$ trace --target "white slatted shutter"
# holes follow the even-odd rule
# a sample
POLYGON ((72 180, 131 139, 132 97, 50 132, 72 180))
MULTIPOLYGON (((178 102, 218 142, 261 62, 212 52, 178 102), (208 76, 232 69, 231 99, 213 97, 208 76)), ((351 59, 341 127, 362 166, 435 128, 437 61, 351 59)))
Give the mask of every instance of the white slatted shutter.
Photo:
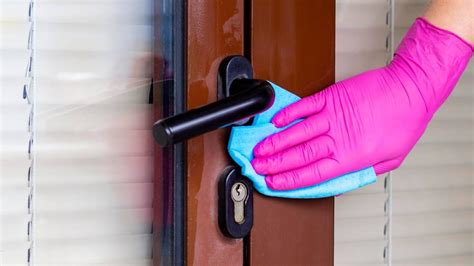
MULTIPOLYGON (((474 108, 474 70, 472 62, 450 97, 434 117, 425 134, 399 170, 393 171, 392 184, 393 213, 392 218, 392 265, 411 265, 418 264, 441 265, 473 265, 474 215, 473 197, 474 188, 473 184, 474 172, 474 108)), ((422 14, 429 1, 425 0, 397 0, 395 8, 395 39, 397 45, 414 19, 422 14)))
MULTIPOLYGON (((28 188, 27 175, 29 165, 26 161, 29 136, 28 127, 29 107, 21 97, 22 83, 16 80, 7 80, 11 86, 7 88, 2 85, 2 108, 8 108, 7 112, 2 111, 2 156, 2 174, 0 180, 11 183, 2 185, 2 204, 2 220, 9 219, 10 223, 2 226, 14 239, 8 242, 13 248, 4 249, 3 263, 25 263, 28 256, 23 249, 31 247, 29 260, 35 265, 69 264, 84 265, 99 263, 110 265, 151 265, 153 162, 153 143, 150 130, 152 123, 152 107, 148 102, 152 73, 153 33, 153 1, 149 0, 34 0, 31 22, 28 22, 28 0, 25 9, 18 12, 23 20, 7 29, 9 38, 2 38, 2 68, 6 61, 6 75, 23 77, 29 54, 33 54, 31 78, 32 82, 29 93, 33 107, 32 131, 33 137, 31 183, 28 188), (33 25, 30 51, 26 50, 27 39, 18 37, 20 27, 29 28, 20 23, 33 25), (4 58, 4 40, 14 39, 19 48, 9 48, 4 58), (24 236, 28 228, 20 223, 32 220, 29 241, 24 236), (29 218, 26 201, 30 192, 32 198, 29 218), (5 211, 17 214, 3 219, 5 211), (4 186, 12 196, 3 193, 4 186), (17 65, 20 72, 12 67, 17 65)), ((2 22, 4 9, 19 2, 2 0, 2 22)))
POLYGON ((28 207, 28 200, 31 195, 32 187, 28 179, 28 174, 31 162, 28 150, 28 144, 32 135, 28 125, 33 106, 25 93, 31 86, 32 80, 29 69, 32 50, 28 43, 31 36, 32 24, 29 19, 29 1, 10 1, 0 0, 0 7, 0 112, 0 264, 26 265, 29 249, 31 245, 28 229, 32 216, 28 207))
MULTIPOLYGON (((474 70, 471 63, 451 96, 434 118, 425 134, 400 169, 392 172, 390 178, 380 178, 376 184, 336 198, 335 265, 384 265, 473 265, 473 242, 474 210, 473 206, 474 140, 474 112, 473 108, 474 96, 474 70)), ((384 64, 382 37, 374 37, 383 32, 390 34, 396 47, 415 18, 422 15, 429 1, 425 0, 397 0, 393 2, 370 0, 358 1, 352 0, 337 0, 336 76, 338 80, 384 64), (383 15, 382 6, 386 6, 388 10, 394 4, 393 32, 388 31, 381 19, 383 15), (371 51, 363 50, 370 47, 371 51)), ((391 39, 386 41, 390 48, 391 39)), ((390 24, 390 15, 386 21, 390 24)))

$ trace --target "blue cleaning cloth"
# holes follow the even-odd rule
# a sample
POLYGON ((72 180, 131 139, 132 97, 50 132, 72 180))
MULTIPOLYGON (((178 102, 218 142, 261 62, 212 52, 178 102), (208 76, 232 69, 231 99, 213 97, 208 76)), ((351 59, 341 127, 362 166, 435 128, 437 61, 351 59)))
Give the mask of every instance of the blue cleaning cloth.
POLYGON ((253 158, 253 147, 268 136, 284 129, 285 128, 276 128, 270 121, 276 113, 288 105, 299 100, 299 97, 272 83, 275 93, 275 101, 271 108, 264 112, 255 116, 252 125, 248 126, 234 126, 231 131, 230 138, 228 145, 228 151, 233 160, 242 167, 242 175, 247 176, 253 183, 256 190, 265 195, 269 196, 287 198, 321 198, 335 196, 364 186, 372 183, 376 181, 376 177, 373 166, 356 172, 346 174, 320 184, 308 187, 298 189, 283 191, 276 191, 268 188, 262 175, 257 174, 250 163, 253 158))

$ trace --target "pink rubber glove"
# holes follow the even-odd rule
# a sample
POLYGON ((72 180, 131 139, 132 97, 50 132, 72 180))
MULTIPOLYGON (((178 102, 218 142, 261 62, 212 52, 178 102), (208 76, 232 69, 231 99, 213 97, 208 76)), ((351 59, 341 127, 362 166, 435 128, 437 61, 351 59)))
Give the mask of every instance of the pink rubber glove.
POLYGON ((415 22, 400 45, 392 62, 388 66, 367 72, 335 84, 318 93, 303 99, 282 110, 273 118, 272 123, 278 127, 286 126, 298 119, 306 119, 276 134, 270 136, 256 146, 254 150, 255 157, 252 163, 257 173, 266 176, 266 183, 271 189, 286 190, 299 188, 317 184, 347 173, 373 166, 376 174, 382 174, 398 167, 422 135, 433 115, 450 94, 468 63, 472 55, 472 46, 451 32, 435 27, 425 20, 419 18, 415 22))

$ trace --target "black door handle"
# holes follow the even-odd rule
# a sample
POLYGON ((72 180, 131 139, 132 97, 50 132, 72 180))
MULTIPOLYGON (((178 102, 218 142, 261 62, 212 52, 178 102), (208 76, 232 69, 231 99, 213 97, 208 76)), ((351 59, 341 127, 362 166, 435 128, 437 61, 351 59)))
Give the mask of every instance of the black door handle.
POLYGON ((268 81, 252 79, 252 68, 245 58, 238 56, 230 57, 223 61, 219 69, 219 75, 218 87, 219 93, 223 98, 210 104, 159 120, 153 125, 153 134, 156 142, 163 147, 184 141, 193 137, 227 126, 232 125, 238 122, 252 117, 268 109, 273 103, 275 95, 271 84, 268 81))

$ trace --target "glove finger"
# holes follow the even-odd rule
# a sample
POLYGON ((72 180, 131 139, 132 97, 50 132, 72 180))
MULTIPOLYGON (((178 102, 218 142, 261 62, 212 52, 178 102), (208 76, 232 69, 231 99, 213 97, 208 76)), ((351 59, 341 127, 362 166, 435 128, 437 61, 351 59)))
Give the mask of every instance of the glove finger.
POLYGON ((334 142, 332 138, 328 136, 320 136, 306 142, 269 156, 256 158, 251 162, 256 172, 261 175, 275 174, 299 168, 310 164, 327 157, 333 153, 334 142))
POLYGON ((307 117, 319 112, 324 108, 325 104, 325 98, 320 96, 323 95, 319 93, 314 95, 304 98, 299 101, 292 104, 286 107, 280 111, 273 117, 272 122, 275 126, 279 127, 283 127, 301 118, 307 117))
POLYGON ((269 175, 264 178, 268 187, 274 190, 289 190, 311 186, 316 185, 339 176, 352 171, 348 169, 344 169, 343 165, 334 159, 327 158, 298 169, 274 175, 269 175))
POLYGON ((254 153, 255 157, 269 156, 276 153, 312 139, 328 132, 330 127, 329 123, 326 119, 317 117, 311 117, 296 124, 278 133, 271 135, 255 146, 254 153))

